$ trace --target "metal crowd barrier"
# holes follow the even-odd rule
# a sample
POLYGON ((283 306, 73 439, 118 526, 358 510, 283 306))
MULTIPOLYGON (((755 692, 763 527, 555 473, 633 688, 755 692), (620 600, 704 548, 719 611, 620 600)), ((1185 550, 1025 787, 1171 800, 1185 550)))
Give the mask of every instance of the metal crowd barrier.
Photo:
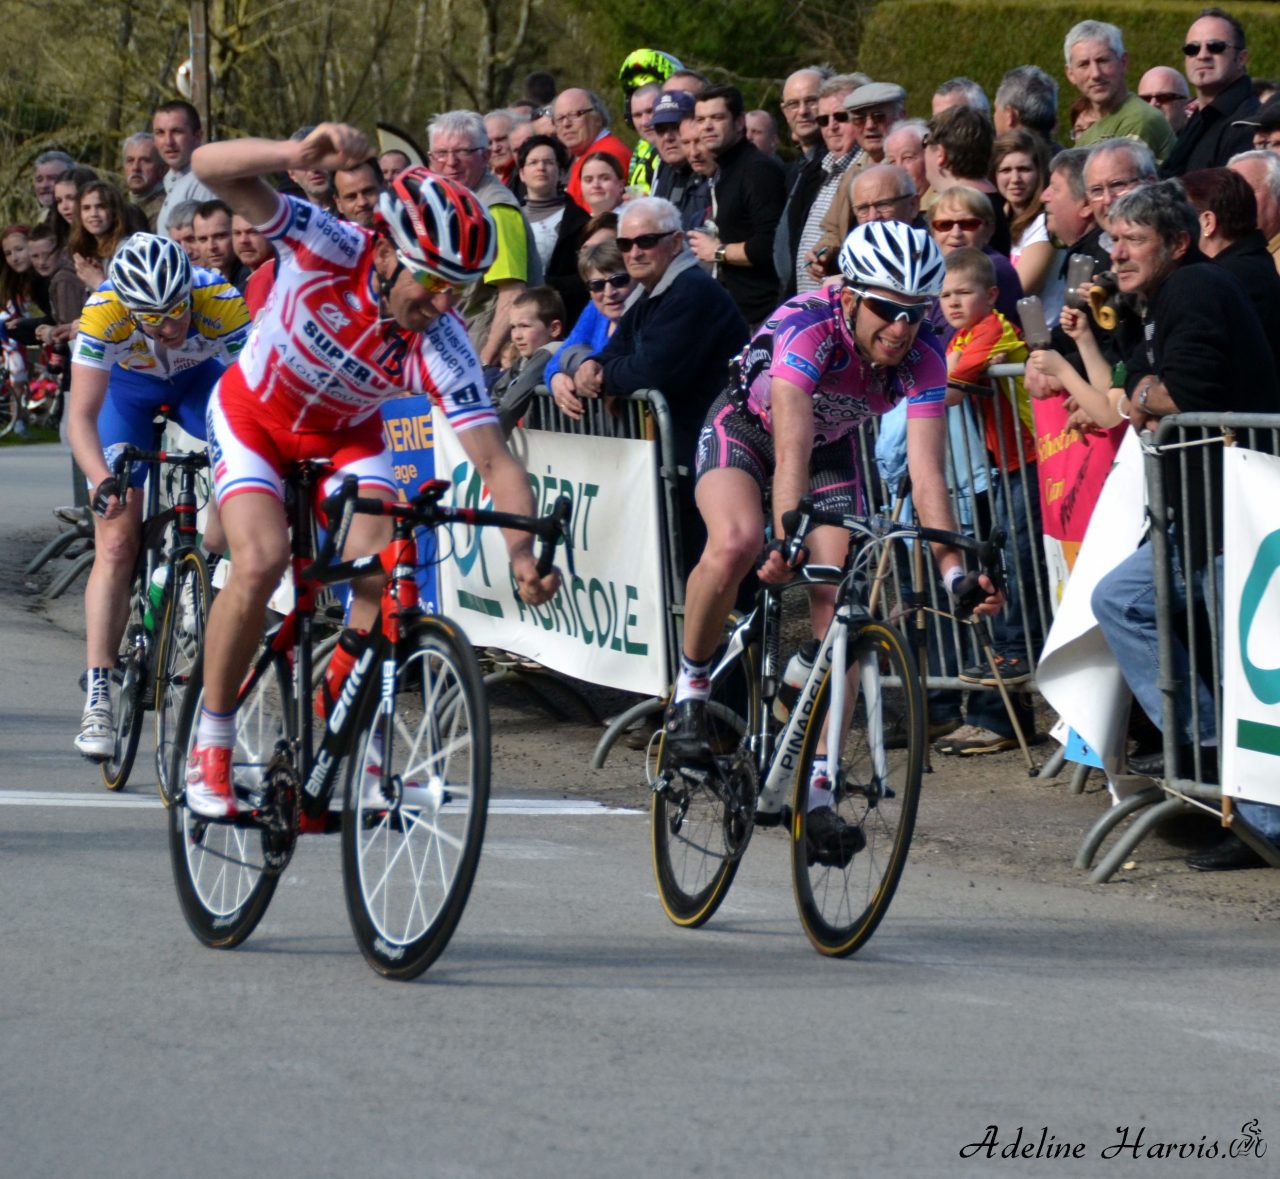
MULTIPOLYGON (((674 683, 682 637, 684 586, 678 486, 680 477, 689 473, 688 464, 680 465, 675 454, 670 412, 664 395, 656 389, 639 390, 630 396, 584 399, 584 416, 577 421, 559 411, 547 386, 538 386, 522 418, 523 427, 591 437, 609 437, 651 441, 657 444, 658 475, 662 492, 662 532, 666 541, 661 554, 663 587, 667 605, 666 616, 668 662, 667 680, 674 683)), ((592 762, 593 768, 602 768, 610 749, 628 728, 663 710, 665 700, 648 698, 627 709, 611 720, 596 747, 592 762)))
POLYGON ((1139 815, 1091 872, 1090 880, 1102 884, 1129 858, 1133 850, 1162 820, 1194 809, 1216 815, 1270 864, 1280 868, 1280 852, 1234 817, 1218 783, 1207 782, 1204 746, 1195 742, 1191 766, 1180 764, 1180 721, 1187 718, 1191 732, 1199 733, 1201 721, 1207 719, 1221 750, 1222 711, 1221 585, 1213 574, 1202 578, 1205 596, 1201 603, 1193 591, 1199 570, 1213 569, 1223 541, 1217 530, 1222 505, 1221 448, 1228 445, 1280 455, 1280 415, 1194 413, 1163 417, 1152 439, 1144 439, 1144 460, 1158 619, 1159 686, 1163 699, 1162 716, 1156 719, 1162 729, 1165 778, 1107 811, 1087 835, 1075 862, 1088 869, 1108 835, 1133 815, 1139 815), (1194 685, 1203 679, 1213 698, 1213 715, 1203 719, 1194 685), (1186 612, 1175 610, 1174 578, 1180 575, 1188 588, 1186 612), (1174 676, 1175 646, 1185 646, 1188 672, 1185 682, 1174 676), (1190 716, 1179 716, 1179 694, 1189 684, 1190 716), (1198 546, 1191 522, 1204 522, 1198 546), (1198 482, 1204 494, 1193 498, 1192 482, 1198 482))
MULTIPOLYGON (((662 558, 668 608, 669 677, 673 682, 682 632, 684 584, 678 501, 678 478, 688 470, 674 455, 669 409, 661 392, 647 389, 627 398, 587 399, 581 421, 561 414, 547 388, 539 387, 521 421, 525 427, 572 434, 654 440, 658 445, 659 475, 663 492, 665 548, 662 558)), ((982 442, 981 427, 967 402, 948 410, 958 424, 949 432, 947 451, 948 485, 960 530, 985 535, 1008 515, 1004 506, 1019 496, 1023 503, 1039 502, 1034 451, 1028 456, 1020 431, 1015 431, 1018 469, 1011 473, 1002 447, 993 465, 982 442)), ((1030 670, 1034 669, 1052 614, 1041 536, 1037 529, 1018 545, 1012 531, 1005 564, 1018 609, 1006 609, 1005 623, 1023 631, 1030 670)), ((982 645, 974 627, 931 612, 928 617, 929 660, 925 680, 928 690, 995 692, 958 679, 959 670, 983 661, 982 645)), ((882 474, 875 457, 882 423, 876 419, 861 428, 857 438, 867 509, 888 513, 898 510, 903 484, 882 474)), ((597 747, 593 766, 602 766, 609 749, 628 726, 662 709, 663 701, 645 700, 613 719, 597 747)), ((911 595, 910 564, 904 552, 889 570, 885 590, 887 610, 911 595)), ((948 604, 930 555, 926 554, 929 585, 925 588, 930 606, 945 612, 948 604)), ((989 370, 994 381, 1010 384, 1023 373, 1023 365, 1002 365, 989 370)), ((1016 410, 1006 394, 992 397, 1000 426, 1016 410)))
MULTIPOLYGON (((1012 399, 1015 382, 1025 373, 1023 364, 1004 364, 987 370, 993 382, 992 404, 996 417, 999 452, 993 456, 987 453, 980 422, 972 406, 973 395, 948 409, 947 480, 953 511, 960 531, 986 537, 997 524, 1010 533, 1005 552, 1006 575, 1012 592, 1001 621, 1004 637, 1016 642, 1021 635, 1032 674, 1053 617, 1038 508, 1027 520, 1009 510, 1007 504, 1039 505, 1039 488, 1035 450, 1028 454, 1021 431, 1014 430, 1015 454, 1005 454, 1004 427, 1016 412, 1012 399), (1010 459, 1016 459, 1016 470, 1009 471, 1010 459)), ((927 615, 927 661, 925 683, 928 690, 994 692, 1000 689, 978 686, 958 678, 959 670, 984 661, 978 628, 990 625, 961 623, 946 616, 947 601, 930 554, 926 553, 928 585, 923 588, 932 609, 927 615)), ((904 510, 901 504, 905 485, 897 470, 885 471, 876 458, 884 426, 878 418, 860 428, 858 446, 868 509, 886 514, 904 510)), ((888 602, 902 602, 911 593, 909 561, 900 558, 889 570, 888 602)), ((1031 692, 1031 682, 1006 690, 1023 694, 1031 692)), ((1016 733, 1022 733, 1019 719, 1009 715, 1016 733)), ((900 454, 902 477, 906 474, 905 456, 900 454)))

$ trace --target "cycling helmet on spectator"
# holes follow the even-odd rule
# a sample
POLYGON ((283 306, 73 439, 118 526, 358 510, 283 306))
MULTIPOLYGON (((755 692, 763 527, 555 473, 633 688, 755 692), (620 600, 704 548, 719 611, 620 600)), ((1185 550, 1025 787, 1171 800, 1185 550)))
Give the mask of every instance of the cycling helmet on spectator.
POLYGON ((377 207, 378 222, 404 261, 427 270, 450 283, 465 284, 491 268, 497 251, 497 233, 492 219, 480 200, 466 187, 434 174, 420 165, 401 172, 380 195, 377 207))
POLYGON ((860 287, 881 288, 914 298, 939 296, 946 269, 941 252, 928 232, 902 222, 886 221, 860 224, 850 232, 841 248, 838 260, 839 268, 847 283, 860 287))
POLYGON ((168 311, 189 294, 192 284, 192 269, 186 253, 176 241, 148 233, 139 232, 131 235, 120 246, 110 264, 109 275, 114 291, 126 308, 133 312, 158 314, 168 311))
POLYGON ((662 83, 683 67, 679 59, 663 51, 643 48, 631 52, 624 60, 619 72, 619 79, 624 97, 624 118, 628 126, 633 126, 630 113, 630 96, 638 87, 651 83, 662 83))

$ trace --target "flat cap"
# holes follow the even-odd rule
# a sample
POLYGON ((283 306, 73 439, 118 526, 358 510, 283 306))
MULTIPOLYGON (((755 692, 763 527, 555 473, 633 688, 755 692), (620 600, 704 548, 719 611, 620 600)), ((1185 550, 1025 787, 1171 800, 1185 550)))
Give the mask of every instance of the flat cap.
POLYGON ((851 110, 892 103, 905 103, 906 91, 902 86, 893 83, 879 82, 871 82, 855 89, 845 97, 843 105, 845 110, 851 110))

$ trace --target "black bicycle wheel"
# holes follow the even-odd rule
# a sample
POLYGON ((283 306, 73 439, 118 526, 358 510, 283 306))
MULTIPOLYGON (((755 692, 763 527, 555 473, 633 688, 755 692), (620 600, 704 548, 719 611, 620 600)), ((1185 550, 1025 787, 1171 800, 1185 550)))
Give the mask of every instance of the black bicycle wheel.
POLYGON ((416 625, 396 666, 394 691, 384 695, 374 690, 366 697, 348 763, 342 833, 344 889, 352 928, 363 955, 376 972, 404 981, 424 972, 446 947, 463 913, 477 868, 485 830, 490 783, 490 739, 487 703, 477 659, 465 636, 449 621, 432 616, 416 625))
POLYGON ((203 555, 197 549, 182 552, 173 563, 158 625, 155 665, 156 772, 160 796, 166 807, 172 805, 177 785, 170 777, 170 764, 173 760, 174 736, 188 681, 204 641, 205 629, 212 593, 209 575, 203 555))
MULTIPOLYGON (((291 841, 283 842, 262 827, 204 820, 189 811, 179 790, 169 811, 170 854, 182 914, 198 940, 212 948, 232 948, 244 941, 258 924, 269 903, 292 848, 291 841)), ((293 734, 293 716, 290 665, 283 656, 277 656, 258 679, 247 684, 237 704, 235 749, 233 756, 233 781, 239 800, 251 806, 261 801, 278 745, 293 734)), ((168 780, 180 785, 193 741, 203 693, 202 656, 191 669, 174 737, 168 780)))
POLYGON ((682 769, 667 756, 665 737, 660 741, 657 778, 651 810, 653 867, 660 901, 671 922, 686 928, 698 928, 716 912, 732 882, 753 828, 756 788, 754 768, 743 742, 758 708, 757 649, 749 645, 713 676, 708 707, 708 730, 715 761, 714 769, 682 769))
MULTIPOLYGON (((843 868, 813 862, 807 840, 810 774, 825 729, 830 693, 830 675, 824 681, 806 730, 794 794, 791 851, 794 889, 801 923, 813 946, 826 956, 843 957, 853 953, 871 936, 889 907, 905 866, 917 812, 924 755, 924 699, 913 656, 897 629, 873 622, 850 637, 847 657, 849 694, 856 696, 838 755, 839 773, 831 775, 835 788, 835 812, 848 824, 860 828, 866 843, 843 868), (886 737, 896 730, 907 733, 906 749, 886 749, 886 737)), ((834 769, 837 761, 828 754, 828 764, 834 769)))
POLYGON ((115 728, 112 754, 99 763, 103 784, 110 790, 119 791, 126 785, 133 768, 143 724, 143 716, 148 703, 146 697, 151 664, 155 648, 155 637, 144 621, 145 589, 141 575, 136 575, 130 593, 131 606, 116 665, 111 674, 111 690, 115 728))

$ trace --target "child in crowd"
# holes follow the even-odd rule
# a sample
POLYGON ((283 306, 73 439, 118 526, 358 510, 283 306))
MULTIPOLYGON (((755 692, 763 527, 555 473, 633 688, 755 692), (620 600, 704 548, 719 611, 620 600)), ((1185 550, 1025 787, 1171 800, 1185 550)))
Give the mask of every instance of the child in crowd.
MULTIPOLYGON (((1006 562, 1028 591, 1026 624, 1016 578, 1010 576, 1005 613, 993 619, 995 665, 1005 684, 1020 684, 1030 680, 1028 640, 1039 650, 1042 627, 1034 587, 1043 583, 1041 523, 1031 406, 1021 377, 1014 382, 1012 398, 1008 381, 997 382, 994 394, 974 395, 972 400, 980 422, 990 463, 996 468, 993 523, 1007 532, 1006 562)), ((940 299, 942 314, 955 333, 946 350, 948 377, 959 385, 991 387, 985 372, 991 364, 1025 362, 1029 350, 1014 326, 994 307, 999 291, 991 258, 978 248, 960 247, 946 255, 946 274, 940 299)), ((1017 747, 998 693, 971 694, 965 725, 938 745, 939 751, 967 755, 1017 747)), ((960 671, 961 681, 987 686, 996 685, 990 666, 979 664, 960 671)), ((1014 697, 1024 733, 1033 731, 1033 716, 1021 697, 1014 697)), ((983 504, 976 504, 979 532, 990 530, 983 504)))
MULTIPOLYGON (((961 247, 946 256, 946 276, 940 300, 941 311, 955 333, 947 348, 947 374, 962 384, 985 384, 985 370, 993 363, 1024 363, 1029 352, 1015 327, 994 307, 999 291, 991 258, 976 247, 961 247)), ((1028 463, 1034 462, 1033 422, 1030 402, 1021 378, 1017 379, 1013 413, 1006 407, 997 407, 993 397, 974 397, 975 406, 984 430, 986 444, 994 464, 1009 472, 1019 470, 1022 454, 1028 463), (1021 452, 1016 424, 1021 426, 1021 452)))
POLYGON ((536 387, 542 383, 546 364, 558 349, 563 338, 567 316, 560 294, 550 286, 528 288, 513 301, 511 316, 511 343, 517 355, 494 384, 492 396, 504 432, 509 433, 524 412, 536 387))
POLYGON ((1031 354, 1027 367, 1056 379, 1076 405, 1077 411, 1073 424, 1083 426, 1092 425, 1105 429, 1118 425, 1127 414, 1127 404, 1123 387, 1123 374, 1107 362, 1089 325, 1089 316, 1085 311, 1068 307, 1063 309, 1059 322, 1063 330, 1076 344, 1087 375, 1083 378, 1063 355, 1052 349, 1039 350, 1031 354))

